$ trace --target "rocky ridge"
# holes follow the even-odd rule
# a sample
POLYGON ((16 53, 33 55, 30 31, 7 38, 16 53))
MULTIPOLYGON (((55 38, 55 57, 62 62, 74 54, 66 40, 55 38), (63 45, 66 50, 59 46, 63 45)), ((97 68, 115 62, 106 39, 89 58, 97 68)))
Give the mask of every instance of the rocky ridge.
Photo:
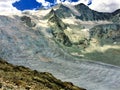
POLYGON ((84 21, 94 21, 98 20, 96 21, 101 20, 110 20, 111 18, 119 13, 120 13, 119 10, 117 10, 111 13, 104 12, 103 14, 103 12, 99 12, 92 10, 87 6, 81 3, 82 4, 74 5, 76 6, 70 5, 69 6, 65 4, 61 4, 57 6, 54 6, 53 9, 55 9, 56 14, 61 18, 65 18, 69 17, 74 16, 78 19, 80 19, 84 21), (76 13, 77 10, 77 13, 80 13, 78 14, 76 14, 76 13), (75 10, 71 9, 74 8, 75 10))
MULTIPOLYGON (((59 42, 60 41, 64 42, 68 42, 69 43, 65 45, 70 47, 68 50, 66 50, 66 46, 64 49, 70 53, 73 55, 80 56, 82 56, 78 54, 86 51, 87 54, 88 48, 95 48, 92 46, 100 46, 97 48, 100 48, 106 45, 110 45, 111 49, 113 44, 114 47, 119 47, 120 43, 120 36, 119 31, 120 33, 120 28, 119 17, 120 11, 119 9, 111 13, 99 12, 92 10, 87 6, 83 4, 80 4, 73 6, 62 4, 61 4, 57 6, 52 8, 52 10, 46 15, 48 18, 48 23, 51 19, 51 17, 50 17, 53 13, 50 12, 54 12, 54 16, 57 16, 57 19, 54 18, 56 17, 52 17, 52 22, 54 22, 54 25, 50 25, 53 26, 52 30, 54 30, 54 32, 59 32, 57 31, 64 33, 62 34, 59 34, 59 39, 55 39, 59 42), (74 12, 76 11, 80 13, 80 15, 78 15, 74 12), (64 37, 63 39, 63 34, 67 37, 67 39, 64 37), (62 26, 66 26, 66 28, 61 28, 62 26), (77 48, 79 48, 80 51, 79 52, 77 48), (75 53, 77 54, 72 54, 75 53)), ((118 57, 116 60, 115 58, 115 62, 118 61, 118 57)), ((91 56, 91 54, 89 58, 89 54, 88 57, 89 59, 91 56)), ((108 57, 110 57, 109 54, 108 57)), ((112 61, 112 60, 113 59, 109 60, 112 61)), ((66 44, 62 44, 64 45, 66 44)), ((110 53, 112 53, 111 51, 110 53)), ((87 57, 86 55, 85 57, 87 57)), ((103 59, 102 61, 104 61, 103 59)))

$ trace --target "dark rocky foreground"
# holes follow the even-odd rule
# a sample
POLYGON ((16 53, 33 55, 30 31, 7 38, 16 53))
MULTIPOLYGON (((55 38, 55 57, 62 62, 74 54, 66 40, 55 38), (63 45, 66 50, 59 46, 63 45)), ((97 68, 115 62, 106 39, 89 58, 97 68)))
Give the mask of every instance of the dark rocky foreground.
POLYGON ((68 82, 62 82, 61 80, 57 79, 51 74, 47 72, 39 72, 35 70, 34 71, 29 69, 30 68, 26 68, 22 66, 14 66, 1 59, 0 60, 0 90, 2 89, 3 90, 85 90, 87 89, 83 89, 73 85, 72 83, 68 82))

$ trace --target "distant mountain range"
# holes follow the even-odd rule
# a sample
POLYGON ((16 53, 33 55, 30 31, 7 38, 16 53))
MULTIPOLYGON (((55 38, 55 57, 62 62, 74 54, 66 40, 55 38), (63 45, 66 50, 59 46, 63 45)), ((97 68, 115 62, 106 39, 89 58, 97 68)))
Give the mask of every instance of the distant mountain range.
POLYGON ((117 10, 111 13, 109 13, 105 12, 107 13, 99 12, 92 10, 87 6, 81 3, 82 4, 74 5, 76 6, 71 5, 67 6, 69 5, 62 4, 52 7, 54 8, 52 9, 57 8, 59 9, 55 10, 56 14, 61 18, 71 17, 72 15, 79 19, 83 20, 84 21, 88 21, 103 20, 111 20, 111 18, 112 18, 120 13, 120 9, 117 10))
MULTIPOLYGON (((48 22, 51 22, 55 24, 54 26, 58 28, 54 28, 55 33, 57 31, 63 31, 68 27, 70 26, 71 28, 71 25, 64 24, 67 22, 63 22, 62 19, 70 18, 73 17, 77 20, 80 20, 84 22, 85 21, 107 21, 112 22, 109 25, 105 24, 104 26, 104 22, 102 26, 102 24, 90 29, 90 32, 92 32, 96 33, 96 31, 93 31, 98 29, 94 29, 96 28, 98 27, 101 28, 102 31, 103 29, 103 33, 105 32, 103 28, 105 28, 105 31, 107 28, 107 30, 111 29, 109 30, 115 30, 113 31, 114 33, 117 29, 119 31, 117 32, 118 34, 116 37, 117 38, 119 38, 120 33, 119 35, 119 33, 120 25, 119 27, 120 21, 120 9, 119 9, 112 13, 107 13, 99 12, 92 10, 87 6, 83 4, 79 4, 74 6, 70 6, 61 4, 60 5, 53 7, 53 9, 44 17, 47 19, 49 19, 48 22)), ((99 31, 97 31, 101 33, 100 34, 101 36, 102 32, 99 31)), ((91 37, 93 35, 92 33, 91 37)), ((69 41, 68 39, 67 41, 69 41)), ((118 39, 117 41, 119 41, 118 39)))
MULTIPOLYGON (((80 49, 85 50, 83 49, 87 50, 89 47, 93 48, 95 47, 91 47, 94 41, 94 45, 102 46, 107 45, 118 45, 118 48, 120 44, 120 9, 117 10, 111 13, 107 13, 99 12, 92 10, 87 6, 83 4, 79 4, 74 6, 64 4, 60 4, 52 8, 51 11, 44 17, 49 20, 48 21, 49 25, 52 27, 52 31, 53 35, 56 39, 59 42, 66 46, 70 47, 74 46, 74 45, 79 47, 80 49), (92 40, 94 39, 95 41, 92 40), (71 23, 72 21, 72 25, 71 23)), ((116 60, 120 59, 116 57, 117 58, 116 60)), ((112 57, 111 60, 113 59, 112 57)), ((67 51, 69 51, 68 49, 67 51)), ((110 53, 112 53, 111 51, 110 53)), ((109 58, 109 55, 108 56, 109 58)), ((113 61, 112 62, 113 64, 113 61)))

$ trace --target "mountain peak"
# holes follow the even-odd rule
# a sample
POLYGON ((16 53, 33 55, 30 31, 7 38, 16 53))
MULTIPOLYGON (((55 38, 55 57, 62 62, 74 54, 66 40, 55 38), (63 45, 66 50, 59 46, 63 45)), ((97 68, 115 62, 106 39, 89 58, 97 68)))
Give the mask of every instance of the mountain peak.
POLYGON ((98 12, 91 9, 86 5, 82 3, 75 5, 69 5, 62 3, 61 3, 57 5, 53 7, 53 8, 49 14, 49 16, 55 14, 60 18, 66 18, 73 17, 73 16, 77 18, 78 19, 80 19, 84 21, 88 21, 101 20, 109 20, 114 16, 115 16, 120 13, 120 9, 117 10, 112 13, 98 12))
POLYGON ((79 3, 78 5, 83 6, 87 6, 83 3, 79 3))
POLYGON ((55 11, 58 17, 59 16, 61 18, 71 17, 71 15, 75 15, 74 14, 71 9, 67 6, 63 4, 59 4, 57 7, 57 10, 55 6, 56 11, 55 9, 55 11))
POLYGON ((89 7, 82 3, 79 4, 74 6, 79 9, 81 8, 82 9, 89 9, 89 7))
POLYGON ((50 12, 45 16, 46 19, 51 17, 55 15, 56 14, 54 9, 52 8, 50 12))
POLYGON ((113 12, 113 15, 119 14, 120 13, 120 9, 116 10, 113 12))
POLYGON ((59 7, 62 8, 66 8, 66 7, 62 2, 59 7))

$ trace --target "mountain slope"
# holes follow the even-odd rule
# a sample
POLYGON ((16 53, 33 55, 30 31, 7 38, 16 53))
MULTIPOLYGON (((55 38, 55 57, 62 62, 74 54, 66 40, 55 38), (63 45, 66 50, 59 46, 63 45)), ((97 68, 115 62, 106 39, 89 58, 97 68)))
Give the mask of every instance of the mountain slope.
MULTIPOLYGON (((94 58, 90 58, 92 56, 87 55, 88 51, 92 54, 92 50, 90 50, 93 49, 93 54, 95 54, 94 53, 96 49, 99 51, 97 52, 103 53, 101 49, 101 47, 106 48, 105 45, 110 45, 107 52, 112 53, 110 49, 115 48, 119 49, 120 40, 120 36, 119 32, 120 28, 119 21, 119 10, 114 11, 116 12, 110 13, 104 13, 95 11, 90 9, 90 8, 83 4, 79 4, 75 6, 74 5, 74 9, 78 11, 81 15, 79 16, 75 15, 77 14, 72 14, 75 16, 68 16, 64 15, 65 17, 66 18, 59 17, 58 13, 56 13, 56 11, 57 9, 60 13, 60 8, 62 7, 56 7, 58 8, 54 10, 54 16, 58 17, 55 20, 55 17, 50 18, 48 21, 52 20, 53 23, 54 21, 54 25, 52 25, 52 30, 54 30, 56 32, 62 32, 62 34, 56 34, 56 36, 58 36, 56 40, 61 42, 62 41, 67 42, 67 45, 66 44, 62 44, 66 47, 62 46, 64 49, 65 50, 72 55, 80 57, 89 59, 101 61, 97 58, 97 55, 95 56, 93 55, 94 56, 94 58), (66 28, 60 28, 65 25, 66 25, 66 28), (61 37, 63 36, 67 37, 65 38, 61 37), (95 44, 97 48, 94 48, 95 44), (66 46, 69 46, 69 48, 67 47, 66 46), (83 53, 85 51, 87 52, 83 53), (113 46, 114 44, 114 48, 113 46), (93 40, 94 39, 96 40, 93 40), (94 42, 96 43, 93 43, 94 42), (97 47, 98 46, 100 47, 97 47)), ((116 60, 112 61, 112 55, 108 55, 107 58, 110 58, 109 62, 105 57, 102 61, 101 59, 102 62, 106 62, 110 64, 118 65, 120 64, 119 57, 115 57, 115 59, 116 60), (117 62, 119 63, 116 63, 117 62)), ((71 6, 63 5, 60 6, 64 7, 62 6, 69 8, 68 11, 70 10, 72 12, 71 6)), ((116 49, 112 50, 119 53, 119 51, 116 51, 116 49)), ((99 55, 103 55, 98 53, 98 57, 100 57, 99 55)), ((65 10, 67 9, 65 8, 61 8, 65 10)), ((51 12, 47 14, 51 14, 51 12)), ((69 15, 72 13, 68 13, 69 15)), ((113 56, 115 54, 114 52, 113 56)), ((64 11, 62 12, 64 13, 64 11)), ((104 54, 103 56, 104 57, 104 54)))
POLYGON ((118 11, 117 9, 114 13, 113 11, 113 15, 111 19, 112 21, 113 22, 119 24, 120 24, 120 8, 118 11))
POLYGON ((100 20, 109 20, 112 15, 111 13, 104 13, 95 11, 90 9, 90 8, 83 4, 79 4, 74 7, 81 13, 81 16, 80 17, 76 17, 78 18, 85 21, 89 21, 100 20))
POLYGON ((65 5, 61 4, 60 4, 58 9, 56 9, 56 13, 58 16, 58 17, 62 18, 71 17, 73 15, 74 16, 75 15, 74 12, 72 12, 70 8, 65 5))
POLYGON ((63 4, 58 5, 52 8, 56 10, 55 11, 58 17, 63 18, 73 17, 74 16, 79 19, 84 21, 88 21, 103 20, 110 20, 111 18, 119 13, 120 13, 119 10, 117 10, 111 13, 106 13, 108 12, 104 13, 106 12, 102 13, 104 12, 99 12, 92 10, 87 6, 81 3, 82 4, 75 5, 75 6, 63 4))
POLYGON ((45 72, 39 72, 35 70, 34 71, 29 69, 30 68, 26 68, 22 66, 13 66, 13 65, 6 62, 1 59, 0 60, 0 89, 5 90, 85 90, 87 89, 83 89, 73 85, 72 83, 68 82, 62 82, 62 81, 57 79, 53 76, 52 75, 52 74, 45 72))
MULTIPOLYGON (((50 10, 27 11, 20 14, 14 15, 0 16, 0 57, 1 57, 10 63, 12 63, 16 65, 19 65, 26 66, 34 70, 36 70, 44 72, 50 72, 56 77, 64 81, 69 81, 75 84, 76 85, 81 86, 87 89, 88 90, 119 90, 120 86, 120 67, 119 69, 120 63, 119 56, 120 52, 119 39, 117 40, 117 44, 116 42, 108 44, 103 45, 99 44, 102 43, 98 40, 102 39, 100 38, 104 39, 104 37, 101 37, 102 33, 104 35, 102 36, 107 36, 109 32, 109 31, 113 32, 113 36, 109 38, 105 38, 105 41, 107 39, 111 41, 115 34, 114 32, 118 33, 117 38, 119 37, 119 25, 113 24, 115 23, 110 21, 112 20, 101 20, 91 21, 93 20, 85 21, 74 17, 78 15, 77 14, 73 15, 70 17, 61 18, 56 14, 58 13, 52 13, 49 15, 50 10), (65 45, 69 40, 72 44, 69 46, 65 45), (90 30, 93 31, 93 36, 90 32, 90 30), (48 18, 43 18, 47 15, 48 13, 48 18), (112 29, 112 30, 108 30, 108 32, 105 30, 107 29, 112 29), (104 33, 108 33, 105 35, 104 33), (93 40, 92 37, 94 38, 93 40)), ((69 10, 74 13, 73 11, 78 11, 75 9, 76 8, 65 6, 72 9, 70 9, 69 10)), ((59 11, 59 8, 53 7, 54 12, 58 9, 59 11)), ((89 16, 87 14, 85 18, 89 16)))
POLYGON ((92 28, 91 29, 90 31, 91 35, 92 38, 96 38, 99 39, 100 44, 103 45, 108 44, 109 45, 114 43, 115 41, 117 45, 117 42, 119 45, 120 41, 120 24, 108 24, 106 25, 99 25, 92 28))
POLYGON ((51 28, 52 28, 52 33, 56 40, 63 44, 63 45, 65 45, 65 46, 71 46, 71 43, 69 39, 66 34, 64 33, 64 30, 67 28, 67 25, 57 15, 55 11, 53 11, 53 9, 50 11, 50 13, 45 16, 45 17, 48 17, 48 22, 51 28), (53 14, 52 12, 54 12, 53 14), (49 17, 48 17, 49 16, 49 17))
POLYGON ((112 13, 114 15, 112 16, 119 14, 120 13, 120 9, 117 10, 112 13))

